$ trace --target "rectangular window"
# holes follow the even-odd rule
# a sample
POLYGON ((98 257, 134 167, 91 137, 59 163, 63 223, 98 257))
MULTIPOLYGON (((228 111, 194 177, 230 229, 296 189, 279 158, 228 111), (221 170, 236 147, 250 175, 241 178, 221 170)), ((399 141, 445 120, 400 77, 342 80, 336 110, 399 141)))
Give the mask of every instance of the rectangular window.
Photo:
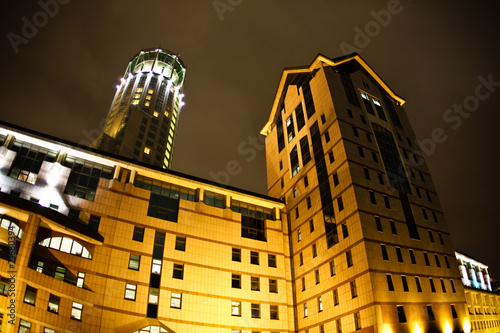
POLYGON ((389 260, 387 249, 385 244, 381 244, 381 248, 383 260, 389 260))
POLYGON ((59 311, 60 297, 56 296, 57 295, 50 294, 49 299, 47 310, 48 311, 57 314, 59 313, 59 311))
POLYGON ((372 143, 372 139, 370 133, 369 132, 365 132, 366 134, 367 141, 370 143, 372 143))
POLYGON ((299 171, 300 170, 298 154, 297 150, 297 146, 294 146, 294 147, 290 153, 290 163, 291 167, 292 177, 296 175, 299 171))
POLYGON ((259 277, 251 277, 251 290, 256 291, 260 291, 260 281, 259 277))
POLYGON ((325 143, 328 143, 330 140, 330 136, 328 131, 326 131, 324 135, 325 137, 325 143))
POLYGON ((406 293, 407 291, 408 293, 409 289, 406 276, 403 275, 402 278, 403 289, 406 293))
POLYGON ((161 274, 162 261, 158 259, 153 259, 152 264, 152 268, 151 272, 154 274, 161 274))
POLYGON ((73 319, 81 321, 83 308, 83 304, 77 303, 78 302, 73 302, 72 304, 71 319, 73 319))
POLYGON ((373 205, 376 205, 377 204, 375 194, 374 192, 370 190, 369 192, 370 200, 373 205))
POLYGON ((11 177, 30 184, 35 184, 43 161, 55 162, 57 152, 20 141, 14 141, 13 145, 10 149, 17 152, 11 168, 9 176, 11 177))
POLYGON ((176 293, 172 292, 171 295, 171 305, 170 303, 171 308, 175 308, 180 309, 182 308, 182 294, 180 293, 176 293))
POLYGON ((434 254, 436 265, 437 267, 441 267, 439 259, 438 254, 434 254))
POLYGON ((204 202, 206 205, 215 207, 220 208, 225 208, 225 196, 213 193, 206 192, 205 195, 204 202))
POLYGON ((343 210, 344 208, 344 206, 343 201, 341 195, 338 199, 337 197, 338 208, 339 212, 343 210))
POLYGON ((186 245, 186 238, 184 237, 176 236, 175 249, 176 250, 181 251, 185 251, 186 245))
POLYGON ((314 232, 315 228, 314 226, 314 222, 312 218, 309 222, 310 230, 311 233, 314 232))
POLYGON ((312 247, 312 252, 313 258, 317 256, 317 248, 316 244, 313 244, 312 247))
POLYGON ((330 151, 328 154, 329 158, 329 162, 332 163, 336 160, 335 159, 334 156, 333 151, 330 151))
POLYGON ((371 102, 369 97, 366 93, 362 92, 360 92, 362 99, 363 103, 365 107, 366 112, 374 116, 375 116, 375 113, 371 102))
POLYGON ((302 156, 302 161, 304 167, 311 159, 311 155, 309 146, 308 139, 307 135, 300 139, 300 148, 302 156))
POLYGON ((397 306, 397 311, 398 315, 399 323, 405 323, 407 322, 403 306, 397 306))
POLYGON ((173 275, 172 277, 176 279, 181 279, 182 281, 183 277, 184 269, 184 265, 182 264, 175 264, 174 262, 173 269, 173 275))
POLYGON ((318 312, 322 312, 323 310, 323 308, 322 297, 318 297, 318 312))
POLYGON ((375 108, 377 112, 378 117, 382 120, 385 121, 387 121, 387 119, 385 115, 384 111, 380 102, 378 99, 372 97, 373 104, 375 105, 375 108))
MULTIPOLYGON (((65 280, 66 268, 64 267, 57 266, 54 274, 54 278, 58 280, 63 281, 65 280)), ((68 239, 67 237, 66 239, 68 239)), ((65 250, 64 252, 66 252, 65 250)))
POLYGON ((332 260, 332 262, 331 260, 329 264, 330 266, 330 272, 331 276, 335 276, 336 274, 336 272, 334 260, 332 260))
POLYGON ((450 282, 453 294, 454 293, 456 293, 455 284, 454 286, 454 281, 450 279, 450 282))
POLYGON ((140 261, 141 257, 140 255, 130 254, 129 261, 129 263, 128 268, 134 270, 139 270, 140 265, 140 261))
POLYGON ((389 222, 390 222, 391 231, 393 235, 397 235, 398 234, 397 231, 396 226, 394 221, 390 220, 389 222))
POLYGON ((21 318, 19 323, 20 325, 18 333, 30 333, 31 331, 31 322, 26 321, 22 319, 21 318))
POLYGON ((151 304, 158 304, 159 296, 159 289, 157 288, 151 288, 150 286, 149 290, 148 303, 151 304))
POLYGON ((315 269, 315 274, 316 284, 319 284, 320 282, 320 273, 318 269, 316 271, 315 269))
POLYGON ((441 286, 442 288, 442 292, 445 293, 446 293, 446 289, 445 284, 443 279, 440 279, 441 286))
POLYGON ((290 117, 286 119, 286 127, 287 131, 288 141, 289 143, 295 136, 295 130, 294 125, 293 116, 290 116, 290 117))
POLYGON ((101 217, 99 216, 93 215, 91 214, 89 219, 88 226, 92 229, 96 231, 98 231, 100 223, 101 217))
MULTIPOLYGON (((148 211, 147 215, 152 217, 169 221, 173 222, 177 222, 178 214, 179 203, 179 199, 174 197, 174 198, 153 193, 151 193, 149 203, 148 211)), ((169 192, 174 192, 173 190, 169 192)), ((155 190, 155 188, 152 189, 155 190)), ((160 188, 157 189, 160 190, 160 188)))
POLYGON ((424 253, 423 251, 424 259, 426 266, 430 266, 429 257, 428 259, 428 255, 425 251, 424 253))
POLYGON ((411 249, 409 249, 409 251, 411 262, 412 264, 416 264, 416 257, 415 259, 414 251, 411 249))
POLYGON ((403 263, 403 260, 401 248, 397 247, 396 246, 396 250, 398 262, 403 263))
POLYGON ((241 302, 239 301, 232 301, 231 304, 231 314, 232 316, 236 316, 241 317, 241 302))
POLYGON ((255 218, 250 216, 246 216, 242 215, 241 220, 242 233, 241 236, 247 238, 253 239, 261 241, 266 241, 265 232, 265 219, 255 218))
POLYGON ((341 319, 337 319, 336 321, 337 329, 337 333, 342 333, 342 330, 341 319))
POLYGON ((136 297, 137 287, 137 285, 130 284, 126 284, 125 287, 125 292, 124 299, 135 301, 136 297))
POLYGON ((342 235, 343 233, 343 238, 345 239, 349 236, 348 229, 346 223, 345 223, 341 225, 342 235))
POLYGON ((431 286, 431 292, 435 293, 436 291, 434 283, 432 278, 429 278, 430 288, 431 286))
POLYGON ((303 264, 303 254, 302 251, 299 255, 299 261, 301 267, 303 264))
POLYGON ((251 317, 254 318, 260 318, 260 304, 256 304, 252 303, 251 306, 251 317))
POLYGON ((346 255, 347 267, 349 267, 353 266, 353 263, 351 251, 350 250, 346 252, 346 255))
POLYGON ((375 220, 377 231, 382 232, 383 232, 383 230, 380 217, 376 216, 375 215, 375 220))
POLYGON ((132 238, 134 241, 143 242, 145 228, 144 227, 140 227, 134 226, 133 238, 132 238))
POLYGON ((435 321, 435 318, 432 307, 431 305, 427 305, 427 309, 429 321, 435 321))
POLYGON ((371 180, 370 174, 368 168, 364 167, 363 168, 365 179, 370 180, 371 180))
POLYGON ((112 168, 102 165, 79 159, 71 156, 67 156, 63 164, 66 167, 72 168, 64 193, 80 198, 91 201, 94 201, 98 185, 100 178, 111 179, 112 177, 112 168))
POLYGON ((304 309, 303 307, 304 311, 304 317, 308 317, 308 314, 307 303, 304 303, 304 309))
POLYGON ((279 315, 278 306, 276 305, 270 305, 270 319, 273 320, 279 320, 279 315))
MULTIPOLYGON (((52 329, 50 329, 46 327, 45 326, 43 333, 56 333, 56 331, 52 329)), ((24 331, 19 331, 22 332, 24 331)), ((24 332, 26 332, 25 330, 24 332)))
POLYGON ((441 246, 442 245, 444 245, 444 241, 443 237, 441 233, 438 233, 439 238, 441 246))
POLYGON ((272 293, 278 293, 277 280, 273 279, 269 279, 269 292, 272 293))
POLYGON ((358 129, 357 128, 353 126, 352 128, 354 136, 359 137, 358 129))
POLYGON ((383 196, 384 200, 385 206, 387 209, 391 209, 390 201, 388 196, 386 195, 383 196))
POLYGON ((422 292, 422 290, 421 286, 420 279, 419 277, 415 276, 415 281, 417 289, 417 292, 422 292))
POLYGON ((361 313, 358 312, 354 313, 354 317, 355 327, 356 330, 360 330, 361 328, 361 323, 360 314, 361 313))
POLYGON ((31 305, 34 305, 36 300, 37 290, 37 289, 28 285, 26 285, 25 295, 24 298, 24 302, 31 305))
POLYGON ((431 243, 435 243, 433 235, 431 230, 428 230, 429 238, 431 243))
POLYGON ((270 254, 268 254, 268 266, 271 267, 277 267, 276 259, 276 255, 270 254))
POLYGON ((382 173, 377 173, 378 175, 378 179, 380 184, 384 185, 384 179, 382 173))
POLYGON ((456 310, 455 305, 452 304, 451 306, 452 318, 457 319, 455 318, 459 318, 458 317, 456 310))
POLYGON ((339 302, 338 289, 334 289, 333 292, 334 307, 335 306, 339 304, 339 302))
POLYGON ((373 152, 371 153, 373 161, 376 163, 378 163, 378 158, 376 152, 373 152))
POLYGON ((284 132, 283 127, 282 115, 282 112, 280 111, 278 114, 278 118, 276 122, 277 134, 278 148, 280 153, 284 148, 285 146, 284 132))
POLYGON ((251 259, 251 264, 258 265, 259 265, 259 253, 254 251, 251 251, 251 257, 250 255, 251 259))
POLYGON ((241 249, 236 248, 232 248, 232 261, 241 262, 241 249))
POLYGON ((242 289, 241 288, 241 275, 233 274, 232 275, 232 288, 242 289))
POLYGON ((336 173, 334 174, 333 175, 333 180, 334 186, 338 186, 339 185, 339 181, 338 174, 336 173))
POLYGON ((357 290, 356 281, 354 280, 350 282, 351 296, 352 298, 356 298, 357 296, 357 290))
POLYGON ((305 176, 304 177, 304 187, 308 187, 309 183, 307 175, 305 176))
POLYGON ((302 283, 302 291, 305 291, 306 289, 305 281, 305 277, 302 277, 301 281, 302 283))
POLYGON ((365 157, 363 149, 361 146, 359 146, 357 147, 359 156, 363 158, 365 157))
POLYGON ((392 276, 389 274, 387 274, 386 277, 387 277, 388 289, 390 291, 394 291, 394 287, 392 279, 392 276))
POLYGON ((309 197, 306 198, 306 203, 307 209, 310 209, 312 205, 311 202, 311 198, 309 197))

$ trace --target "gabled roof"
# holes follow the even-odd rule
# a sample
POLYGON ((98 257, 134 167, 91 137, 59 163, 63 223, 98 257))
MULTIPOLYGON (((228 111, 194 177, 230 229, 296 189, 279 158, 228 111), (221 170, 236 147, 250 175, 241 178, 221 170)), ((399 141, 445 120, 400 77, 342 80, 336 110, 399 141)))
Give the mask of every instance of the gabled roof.
POLYGON ((287 80, 288 76, 292 74, 313 72, 316 69, 326 66, 332 66, 334 67, 350 61, 355 61, 375 80, 386 92, 391 97, 402 105, 406 102, 404 99, 396 94, 382 79, 356 52, 351 54, 333 59, 328 58, 320 54, 315 59, 310 66, 288 68, 284 69, 281 78, 268 122, 266 124, 263 128, 260 133, 266 136, 269 131, 274 119, 282 98, 282 96, 286 91, 288 84, 287 80))

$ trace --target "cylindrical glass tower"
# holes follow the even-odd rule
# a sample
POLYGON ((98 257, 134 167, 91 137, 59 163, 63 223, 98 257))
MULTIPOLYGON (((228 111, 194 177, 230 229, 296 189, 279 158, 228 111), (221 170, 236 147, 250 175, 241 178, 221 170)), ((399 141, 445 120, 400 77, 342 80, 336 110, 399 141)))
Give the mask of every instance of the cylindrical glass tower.
POLYGON ((131 60, 119 84, 104 126, 103 133, 95 143, 95 147, 118 155, 165 168, 170 168, 172 159, 173 147, 180 110, 183 105, 183 86, 186 69, 180 58, 172 52, 160 49, 148 49, 140 52, 131 60))

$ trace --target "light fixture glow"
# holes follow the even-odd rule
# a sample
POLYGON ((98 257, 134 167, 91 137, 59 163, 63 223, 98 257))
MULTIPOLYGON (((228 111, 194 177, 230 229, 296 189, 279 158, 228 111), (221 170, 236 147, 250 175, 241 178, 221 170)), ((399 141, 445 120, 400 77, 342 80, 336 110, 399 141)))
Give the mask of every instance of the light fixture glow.
POLYGON ((465 317, 463 327, 464 333, 469 333, 471 332, 471 328, 469 320, 466 318, 465 317))
POLYGON ((415 325, 414 333, 422 333, 422 331, 419 326, 418 323, 416 324, 415 325))
POLYGON ((448 321, 447 321, 445 325, 444 333, 452 333, 452 330, 450 325, 448 321))

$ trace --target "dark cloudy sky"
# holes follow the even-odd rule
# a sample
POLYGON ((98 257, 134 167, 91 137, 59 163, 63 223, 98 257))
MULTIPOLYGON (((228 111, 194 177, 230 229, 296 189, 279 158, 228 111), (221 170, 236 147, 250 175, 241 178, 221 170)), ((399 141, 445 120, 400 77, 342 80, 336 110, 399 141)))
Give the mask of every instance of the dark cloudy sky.
POLYGON ((500 83, 499 4, 495 1, 430 1, 426 0, 356 1, 325 0, 295 1, 206 0, 176 1, 104 1, 60 0, 59 8, 51 7, 53 17, 43 16, 41 3, 52 3, 56 0, 10 1, 4 4, 1 14, 2 60, 0 100, 2 120, 79 143, 88 142, 100 129, 100 123, 106 115, 117 84, 129 61, 140 49, 160 46, 180 54, 187 67, 184 102, 174 153, 173 169, 208 179, 226 169, 229 161, 237 161, 239 174, 229 177, 230 185, 262 193, 266 193, 265 154, 263 150, 253 155, 239 153, 238 146, 243 148, 258 136, 268 117, 283 67, 309 65, 319 52, 331 58, 342 55, 341 44, 357 47, 360 54, 395 91, 406 99, 405 107, 418 138, 429 139, 434 128, 442 128, 448 138, 426 158, 443 207, 456 249, 466 253, 489 265, 492 276, 500 280, 499 239, 500 174, 499 170, 500 116, 500 85, 479 89, 481 100, 474 98, 480 77, 500 83), (475 111, 450 123, 442 118, 450 109, 465 102, 475 111), (373 12, 387 11, 389 7, 393 12, 382 24, 376 23, 373 12), (371 28, 369 40, 356 40, 356 33, 371 28), (23 28, 25 22, 37 23, 36 32, 23 28))

